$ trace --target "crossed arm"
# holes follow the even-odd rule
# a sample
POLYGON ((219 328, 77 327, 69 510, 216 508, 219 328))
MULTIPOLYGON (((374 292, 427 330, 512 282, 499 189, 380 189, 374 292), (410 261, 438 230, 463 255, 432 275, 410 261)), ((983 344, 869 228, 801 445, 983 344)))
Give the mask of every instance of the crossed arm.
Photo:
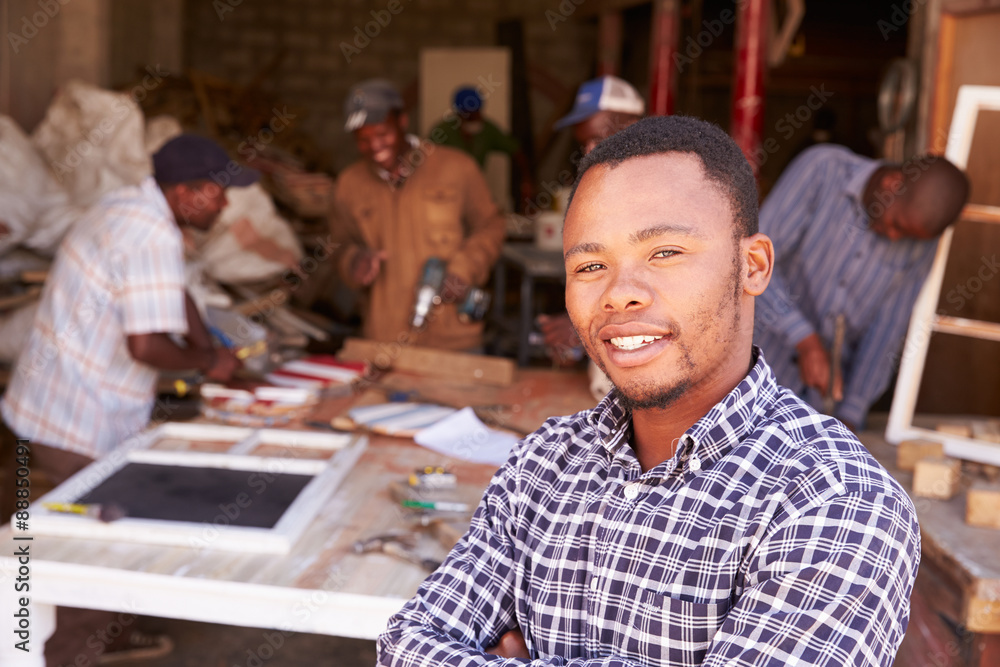
MULTIPOLYGON (((705 648, 700 664, 668 658, 671 640, 663 636, 661 659, 629 655, 624 645, 609 644, 589 653, 584 649, 585 635, 553 638, 552 628, 522 627, 517 598, 531 593, 517 588, 544 586, 516 570, 533 556, 519 552, 509 507, 505 509, 503 469, 477 509, 470 531, 419 591, 391 621, 379 641, 379 664, 388 666, 504 664, 561 665, 577 667, 639 667, 651 665, 701 664, 710 667, 796 664, 828 667, 891 665, 908 620, 908 600, 919 559, 919 536, 911 506, 889 493, 831 488, 822 501, 799 509, 790 504, 764 534, 750 539, 750 562, 735 602, 705 648), (551 646, 565 641, 563 655, 544 655, 537 647, 542 643, 551 646)), ((588 618, 587 624, 601 624, 602 618, 588 618)))

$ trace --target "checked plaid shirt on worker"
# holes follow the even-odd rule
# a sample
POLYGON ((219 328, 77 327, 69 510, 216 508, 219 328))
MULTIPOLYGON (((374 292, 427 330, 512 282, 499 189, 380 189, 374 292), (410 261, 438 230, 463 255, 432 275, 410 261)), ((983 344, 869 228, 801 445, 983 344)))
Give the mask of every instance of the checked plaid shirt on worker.
POLYGON ((379 640, 380 665, 469 665, 508 630, 520 628, 533 657, 551 665, 825 665, 890 665, 907 626, 911 591, 919 560, 919 536, 914 509, 907 495, 840 422, 818 414, 777 383, 761 354, 746 378, 685 434, 675 456, 643 473, 629 442, 630 419, 613 397, 606 397, 595 409, 564 418, 553 418, 520 443, 493 479, 476 512, 469 532, 394 618, 379 640))

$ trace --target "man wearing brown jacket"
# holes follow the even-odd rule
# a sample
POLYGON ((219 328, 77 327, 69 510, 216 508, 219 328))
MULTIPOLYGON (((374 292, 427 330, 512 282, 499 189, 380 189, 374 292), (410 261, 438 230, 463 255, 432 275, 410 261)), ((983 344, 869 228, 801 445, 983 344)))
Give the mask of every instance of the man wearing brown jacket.
POLYGON ((459 321, 456 304, 472 286, 484 285, 499 255, 505 229, 504 220, 493 201, 484 178, 472 158, 462 152, 420 140, 406 132, 408 122, 401 96, 387 80, 368 80, 351 89, 345 106, 346 130, 352 132, 362 158, 340 174, 335 188, 331 225, 339 245, 336 258, 339 275, 350 287, 363 289, 363 334, 370 339, 462 351, 481 351, 483 323, 459 321), (435 306, 424 326, 412 331, 410 325, 416 292, 426 260, 434 256, 445 262, 446 272, 440 305, 435 306))

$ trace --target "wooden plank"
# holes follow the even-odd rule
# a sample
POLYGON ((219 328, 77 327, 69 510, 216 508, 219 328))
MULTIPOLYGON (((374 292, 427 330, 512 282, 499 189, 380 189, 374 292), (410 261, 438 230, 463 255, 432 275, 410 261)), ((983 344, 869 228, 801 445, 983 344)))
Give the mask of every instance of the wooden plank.
POLYGON ((976 439, 983 440, 1000 444, 1000 420, 976 420, 971 423, 972 437, 976 439))
POLYGON ((967 628, 971 631, 985 633, 1000 633, 1000 599, 987 599, 977 596, 972 596, 967 600, 965 615, 967 622, 967 628))
MULTIPOLYGON (((1000 531, 992 531, 969 526, 965 521, 965 498, 958 496, 946 501, 913 498, 921 530, 921 573, 931 566, 949 581, 947 588, 960 597, 961 605, 948 604, 947 595, 935 594, 929 598, 937 611, 948 610, 949 618, 956 624, 970 628, 987 626, 991 621, 983 601, 993 600, 993 609, 1000 613, 1000 561, 996 556, 1000 551, 1000 531)), ((869 450, 906 489, 911 488, 913 475, 897 469, 893 463, 895 453, 885 440, 880 431, 865 431, 859 437, 869 450)), ((929 435, 935 432, 926 430, 929 435)))
POLYGON ((972 526, 1000 529, 1000 484, 990 484, 976 481, 968 491, 966 501, 966 523, 972 526))
POLYGON ((914 468, 913 490, 914 496, 944 500, 952 498, 958 492, 961 469, 961 460, 944 457, 930 457, 917 461, 914 468))
POLYGON ((942 433, 971 439, 972 435, 971 427, 967 424, 961 423, 940 423, 935 426, 935 430, 942 433))
POLYGON ((366 361, 375 368, 384 369, 390 368, 394 370, 432 377, 457 380, 499 386, 508 386, 513 383, 516 366, 510 359, 462 353, 360 339, 348 338, 337 357, 346 361, 366 361))
POLYGON ((934 332, 946 333, 961 336, 966 336, 995 341, 1000 341, 1000 324, 950 316, 936 315, 933 320, 932 328, 934 332))
POLYGON ((960 219, 970 221, 991 224, 1000 224, 1000 206, 991 206, 975 204, 967 204, 963 209, 960 219))
POLYGON ((927 440, 907 440, 900 443, 897 450, 896 464, 898 469, 906 471, 913 471, 917 462, 925 458, 943 456, 944 453, 943 446, 940 442, 927 440))

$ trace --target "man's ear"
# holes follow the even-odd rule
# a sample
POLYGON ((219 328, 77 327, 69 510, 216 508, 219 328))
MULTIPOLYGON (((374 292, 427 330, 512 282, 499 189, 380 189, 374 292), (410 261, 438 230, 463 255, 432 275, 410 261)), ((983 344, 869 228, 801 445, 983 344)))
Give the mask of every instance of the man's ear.
POLYGON ((761 233, 741 239, 741 251, 745 260, 744 292, 752 296, 758 296, 763 293, 769 283, 773 268, 774 256, 773 244, 769 237, 761 233))
POLYGON ((894 195, 898 195, 902 193, 905 188, 905 181, 903 172, 898 169, 888 169, 882 176, 879 183, 879 188, 894 195))

